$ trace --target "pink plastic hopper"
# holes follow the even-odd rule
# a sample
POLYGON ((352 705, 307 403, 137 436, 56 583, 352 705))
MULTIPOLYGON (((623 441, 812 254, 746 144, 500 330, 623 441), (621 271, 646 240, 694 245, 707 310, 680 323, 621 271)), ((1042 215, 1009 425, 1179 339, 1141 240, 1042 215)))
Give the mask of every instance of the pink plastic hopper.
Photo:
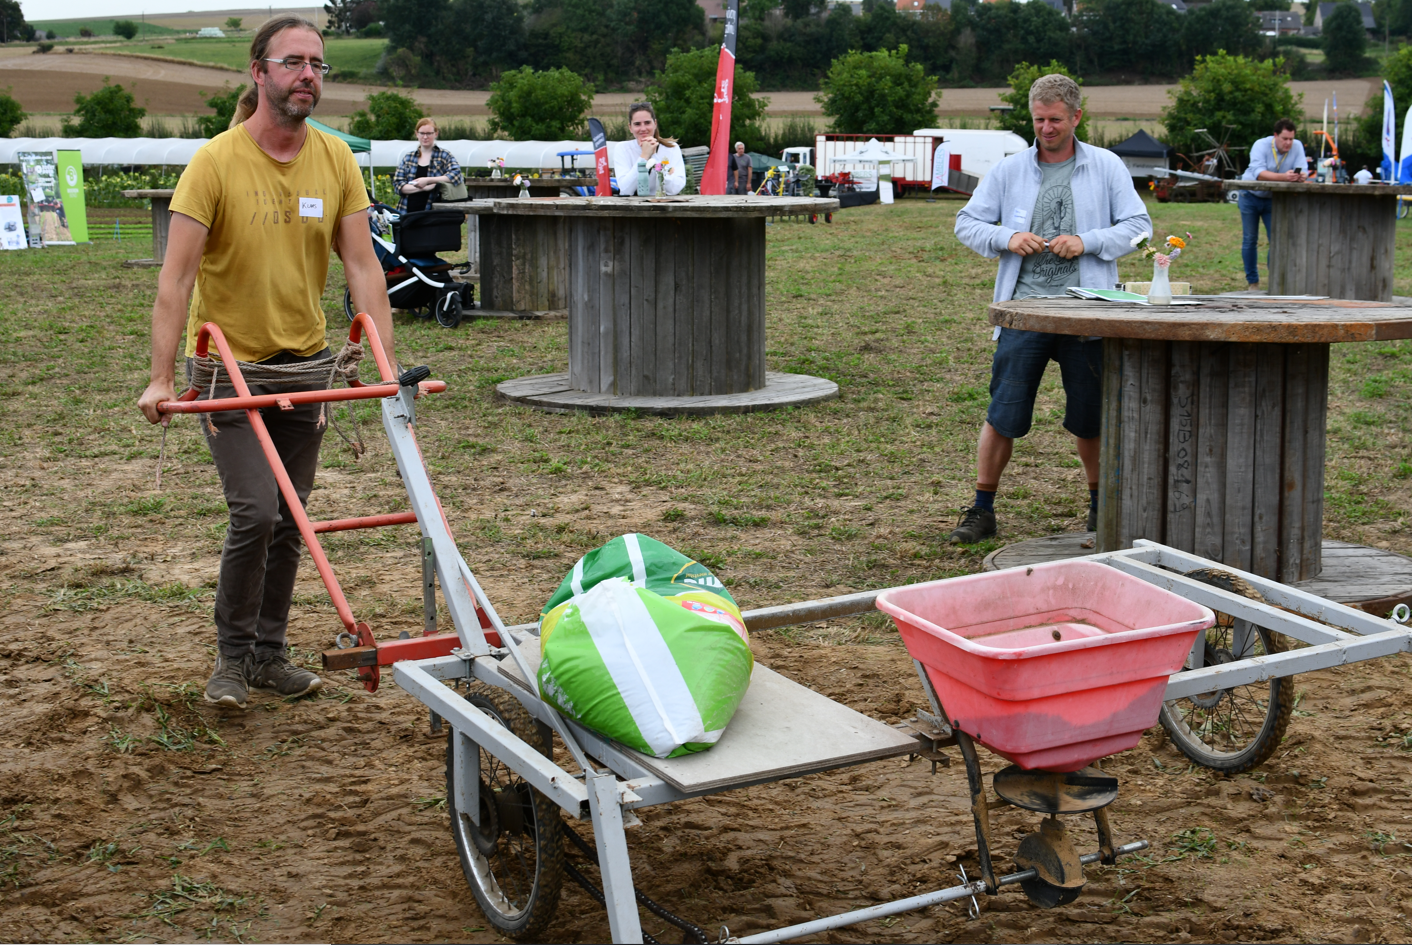
POLYGON ((1215 623, 1212 610, 1100 563, 1070 560, 920 584, 879 594, 876 606, 893 617, 910 654, 923 664, 952 724, 1023 768, 1070 772, 1138 743, 1142 733, 1156 723, 1168 677, 1181 668, 1198 634, 1215 623))

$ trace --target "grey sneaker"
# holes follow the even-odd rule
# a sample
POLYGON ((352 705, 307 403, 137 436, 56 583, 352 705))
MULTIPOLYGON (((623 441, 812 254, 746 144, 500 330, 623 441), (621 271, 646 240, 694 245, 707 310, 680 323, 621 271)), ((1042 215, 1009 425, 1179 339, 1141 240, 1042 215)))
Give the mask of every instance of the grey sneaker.
POLYGON ((1087 514, 1086 525, 1086 531, 1091 532, 1096 532, 1098 521, 1098 512, 1096 507, 1090 507, 1087 514))
POLYGON ((287 698, 299 697, 318 690, 322 685, 322 680, 313 672, 294 665, 283 652, 257 661, 250 678, 251 686, 261 691, 274 693, 287 698))
POLYGON ((251 671, 252 658, 248 654, 237 658, 218 655, 214 671, 205 689, 205 701, 229 708, 246 709, 251 671))
POLYGON ((973 507, 965 510, 958 525, 948 536, 951 543, 971 544, 996 535, 998 530, 994 510, 973 507))

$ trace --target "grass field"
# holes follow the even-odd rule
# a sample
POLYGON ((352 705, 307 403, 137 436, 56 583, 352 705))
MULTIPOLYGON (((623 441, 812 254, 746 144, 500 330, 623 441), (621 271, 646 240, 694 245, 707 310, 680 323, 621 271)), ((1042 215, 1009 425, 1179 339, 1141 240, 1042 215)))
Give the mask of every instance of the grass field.
MULTIPOLYGON (((370 695, 349 671, 328 673, 318 695, 294 701, 257 695, 245 713, 203 704, 200 693, 215 652, 210 610, 228 510, 194 417, 172 423, 161 490, 153 487, 160 437, 133 408, 147 377, 148 319, 158 273, 119 267, 151 244, 125 242, 0 254, 0 719, 14 761, 0 770, 0 932, 5 941, 455 941, 503 944, 468 895, 447 826, 444 735, 429 733, 426 710, 390 681, 370 695)), ((418 442, 466 560, 506 621, 531 620, 579 555, 622 532, 645 531, 710 565, 746 608, 975 571, 993 543, 958 549, 944 538, 971 494, 975 435, 985 408, 991 346, 985 311, 996 267, 960 246, 951 233, 959 200, 912 200, 839 212, 832 225, 776 224, 767 231, 768 367, 826 375, 842 386, 838 401, 777 413, 685 420, 542 414, 493 402, 500 378, 564 370, 565 322, 472 322, 450 331, 400 315, 395 328, 402 364, 428 364, 450 389, 418 402, 418 442)), ((1119 839, 1149 839, 1153 848, 1114 867, 1090 866, 1084 895, 1062 909, 1040 910, 1016 894, 984 899, 975 921, 961 902, 854 927, 830 939, 865 942, 1392 941, 1410 934, 1401 830, 1412 817, 1406 777, 1412 718, 1405 701, 1412 660, 1398 655, 1297 677, 1295 719, 1277 754, 1258 769, 1232 777, 1192 766, 1158 730, 1103 765, 1123 782, 1112 820, 1119 839)), ((891 759, 648 810, 629 836, 635 883, 676 914, 739 934, 916 894, 978 871, 969 792, 960 762, 934 769, 922 759, 891 759)), ((1326 535, 1409 551, 1412 342, 1334 347, 1330 399, 1326 535)), ((888 724, 928 706, 907 651, 885 617, 873 615, 750 634, 756 660, 823 695, 888 724)), ((1086 494, 1052 375, 997 499, 1002 542, 1082 527, 1086 494)), ((353 610, 382 640, 422 630, 418 530, 407 526, 323 536, 353 610)), ((361 459, 330 433, 309 507, 315 519, 403 510, 407 502, 371 405, 363 407, 361 459)), ((1159 234, 1193 232, 1176 274, 1205 292, 1241 288, 1238 215, 1230 205, 1151 205, 1159 234)), ((340 626, 312 566, 301 566, 290 617, 291 658, 312 668, 340 626)), ((602 909, 568 882, 546 942, 608 941, 602 909)), ((999 866, 1039 818, 1011 807, 990 813, 999 866)), ((336 264, 323 299, 333 346, 347 336, 336 264)), ((1412 228, 1399 229, 1397 292, 1412 295, 1412 228)), ((1075 845, 1093 850, 1094 828, 1071 818, 1075 845)), ((1151 269, 1130 259, 1120 275, 1143 278, 1151 269)), ((982 754, 987 776, 1005 762, 982 754)), ((663 921, 643 926, 664 942, 663 921)))
MULTIPOLYGON (((160 48, 150 43, 125 44, 117 49, 139 53, 149 53, 186 60, 199 64, 209 64, 242 69, 248 65, 250 42, 248 37, 232 37, 217 39, 184 37, 160 44, 160 48)), ((386 46, 386 40, 353 38, 325 38, 325 50, 328 61, 338 73, 371 72, 376 66, 386 46)))
MULTIPOLYGON (((53 30, 57 35, 71 39, 78 38, 82 29, 88 28, 95 37, 115 37, 114 25, 118 18, 99 19, 81 20, 28 21, 37 30, 53 30)), ((143 20, 138 17, 131 20, 139 26, 138 38, 145 39, 149 37, 170 36, 179 32, 172 28, 143 20)))
MULTIPOLYGON (((654 534, 718 567, 751 607, 842 586, 862 588, 974 570, 994 543, 963 549, 946 544, 945 535, 973 489, 974 438, 986 408, 991 344, 986 315, 995 266, 960 246, 951 231, 958 201, 910 201, 840 213, 832 226, 774 225, 768 248, 768 367, 829 377, 841 385, 839 401, 794 411, 696 420, 548 415, 493 403, 493 385, 509 377, 562 370, 567 358, 564 323, 476 321, 451 332, 402 316, 397 326, 401 361, 428 364, 452 386, 424 407, 425 449, 461 534, 533 583, 551 587, 581 552, 612 536, 609 520, 591 528, 564 517, 601 490, 618 491, 632 508, 649 507, 654 534)), ((83 461, 152 472, 158 440, 132 407, 146 374, 146 326, 157 274, 117 268, 135 245, 104 245, 6 254, 0 264, 0 324, 10 342, 0 353, 0 394, 7 402, 2 467, 83 461)), ((1412 501, 1407 444, 1412 433, 1412 343, 1336 346, 1330 400, 1327 535, 1412 550, 1405 528, 1412 501)), ((7 495, 31 508, 30 528, 50 542, 129 542, 155 530, 199 537, 205 555, 218 552, 225 510, 195 423, 175 423, 167 451, 188 477, 161 496, 125 485, 54 495, 39 482, 7 495)), ((1041 390, 1033 433, 1019 444, 998 500, 1002 542, 1082 527, 1087 495, 1070 437, 1061 429, 1063 393, 1053 370, 1041 390)), ((1195 234, 1174 275, 1207 293, 1242 288, 1238 214, 1228 205, 1150 205, 1159 231, 1195 234)), ((323 460, 364 511, 400 508, 406 497, 381 462, 375 423, 371 458, 356 461, 330 437, 323 460)), ((335 261, 325 300, 334 347, 346 326, 339 307, 343 280, 335 261)), ((1412 295, 1412 228, 1399 232, 1398 293, 1412 295)), ((1131 256, 1120 265, 1124 279, 1145 279, 1151 270, 1131 256)), ((334 539, 334 556, 378 537, 334 539)), ((537 604, 512 615, 529 618, 537 604)))

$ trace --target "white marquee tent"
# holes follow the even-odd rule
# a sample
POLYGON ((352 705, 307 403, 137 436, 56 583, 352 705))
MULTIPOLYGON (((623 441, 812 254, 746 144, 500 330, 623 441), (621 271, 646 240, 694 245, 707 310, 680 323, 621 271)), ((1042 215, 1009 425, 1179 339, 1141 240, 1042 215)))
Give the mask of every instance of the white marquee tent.
MULTIPOLYGON (((184 166, 208 139, 154 138, 50 138, 0 138, 0 164, 16 163, 15 153, 26 151, 81 150, 83 165, 155 165, 184 166)), ((504 158, 506 168, 560 168, 560 151, 592 151, 592 144, 586 141, 509 142, 463 140, 438 141, 466 169, 486 168, 493 159, 504 158)), ((403 155, 417 146, 415 141, 373 140, 371 156, 373 166, 395 167, 403 155)), ((592 170, 593 160, 591 155, 570 158, 580 170, 592 170)), ((367 166, 367 158, 359 155, 361 165, 367 166)))

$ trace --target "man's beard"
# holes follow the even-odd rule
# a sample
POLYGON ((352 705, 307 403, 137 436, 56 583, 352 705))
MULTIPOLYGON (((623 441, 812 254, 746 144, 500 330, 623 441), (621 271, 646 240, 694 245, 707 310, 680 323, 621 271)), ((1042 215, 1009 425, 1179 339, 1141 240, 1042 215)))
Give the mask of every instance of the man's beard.
POLYGON ((320 100, 319 90, 314 83, 297 83, 287 91, 282 91, 272 83, 266 82, 265 89, 272 114, 281 124, 292 125, 302 121, 310 115, 320 100), (297 90, 308 90, 314 99, 308 105, 292 100, 292 93, 297 90))

